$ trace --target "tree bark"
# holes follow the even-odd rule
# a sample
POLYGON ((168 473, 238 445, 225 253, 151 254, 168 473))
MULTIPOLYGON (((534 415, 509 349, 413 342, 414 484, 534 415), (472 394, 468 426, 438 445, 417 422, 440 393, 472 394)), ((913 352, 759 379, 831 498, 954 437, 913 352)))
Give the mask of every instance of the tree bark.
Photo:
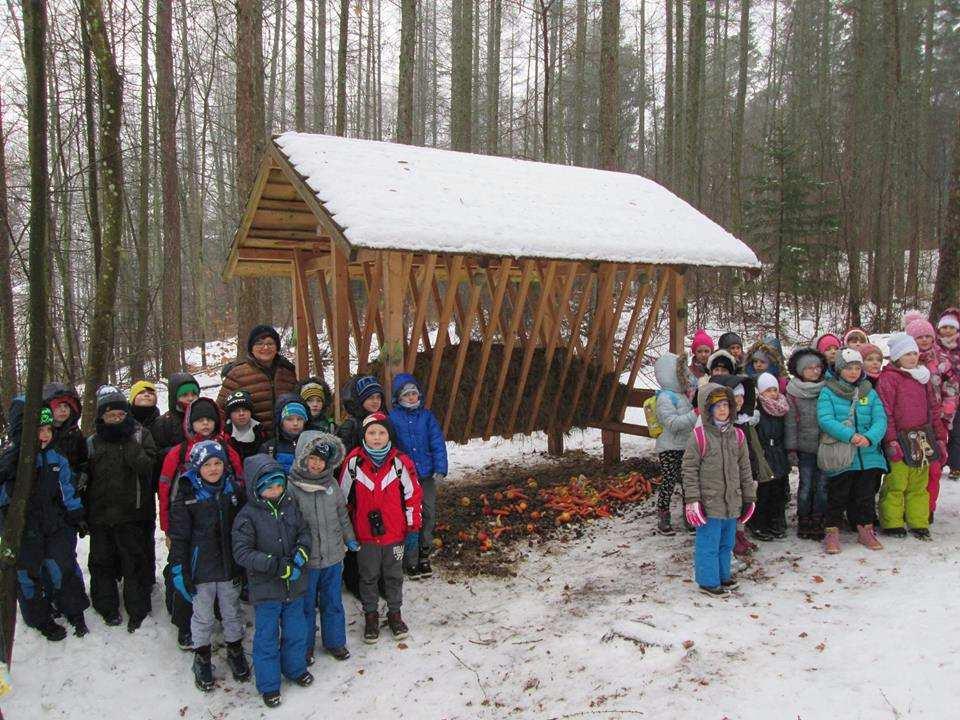
POLYGON ((581 167, 584 163, 583 151, 584 139, 584 97, 585 85, 587 5, 586 0, 577 0, 576 29, 576 51, 574 93, 574 109, 573 164, 581 167))
POLYGON ((98 165, 96 147, 96 113, 93 86, 93 75, 89 34, 81 21, 81 43, 83 58, 83 69, 85 137, 87 156, 87 210, 94 264, 95 274, 99 274, 102 237, 102 228, 100 216, 100 197, 97 171, 98 165))
POLYGON ((337 101, 335 127, 335 133, 339 136, 344 136, 346 131, 347 87, 347 55, 349 11, 349 0, 341 0, 340 7, 339 30, 337 90, 337 101))
POLYGON ((136 298, 136 325, 130 362, 130 374, 133 379, 145 378, 146 345, 150 303, 149 262, 149 203, 150 165, 149 48, 149 0, 143 0, 142 8, 140 69, 141 73, 140 104, 139 192, 138 196, 137 229, 134 237, 135 243, 137 267, 136 298))
POLYGON ((486 152, 490 155, 499 155, 499 111, 500 89, 500 63, 502 20, 502 0, 490 0, 489 7, 487 46, 486 90, 486 152))
POLYGON ((469 152, 472 150, 472 121, 471 117, 472 83, 473 0, 453 0, 452 5, 451 45, 452 49, 451 108, 451 149, 469 152))
POLYGON ((665 7, 665 47, 664 114, 664 168, 665 184, 669 187, 673 187, 674 183, 674 95, 673 24, 673 0, 666 0, 665 7))
POLYGON ((305 119, 305 15, 305 0, 296 0, 295 31, 295 128, 296 132, 304 132, 306 128, 305 119))
POLYGON ((396 142, 406 144, 413 144, 413 85, 416 50, 417 0, 401 0, 401 29, 398 88, 397 127, 396 142))
POLYGON ((315 131, 321 133, 325 132, 326 90, 326 0, 314 0, 313 23, 314 21, 312 70, 313 76, 313 93, 314 127, 315 131))
POLYGON ((599 122, 599 165, 603 170, 619 170, 619 72, 618 68, 619 54, 620 0, 606 0, 602 5, 601 30, 600 79, 599 122))
POLYGON ((750 0, 740 0, 741 6, 739 38, 738 80, 734 112, 732 134, 731 181, 730 185, 731 225, 735 234, 742 234, 742 171, 745 100, 748 76, 750 11, 750 0))
POLYGON ((5 399, 12 398, 18 394, 18 377, 16 361, 17 349, 15 334, 11 269, 11 251, 14 241, 9 213, 5 143, 5 135, 3 125, 3 116, 2 97, 0 97, 0 395, 5 399))
POLYGON ((703 61, 705 45, 706 0, 691 0, 690 8, 687 77, 686 126, 685 174, 687 199, 697 207, 701 207, 700 189, 699 152, 700 119, 701 107, 700 99, 703 76, 703 61))
POLYGON ((960 113, 958 113, 956 130, 945 227, 939 244, 939 263, 930 312, 930 320, 935 323, 946 308, 960 306, 960 113))

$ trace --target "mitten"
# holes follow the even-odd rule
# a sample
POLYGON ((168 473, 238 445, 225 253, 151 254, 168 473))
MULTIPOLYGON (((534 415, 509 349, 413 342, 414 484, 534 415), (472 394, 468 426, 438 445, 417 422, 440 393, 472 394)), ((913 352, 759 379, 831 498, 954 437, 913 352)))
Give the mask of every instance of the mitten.
POLYGON ((689 524, 695 527, 700 527, 705 525, 707 521, 700 502, 693 502, 685 504, 685 516, 689 524))
POLYGON ((743 524, 747 523, 753 515, 755 511, 755 503, 751 502, 747 503, 743 503, 741 513, 739 518, 739 522, 743 524))
POLYGON ((309 553, 301 546, 299 546, 293 558, 292 562, 295 568, 301 568, 309 561, 309 553))
POLYGON ((187 582, 183 575, 181 565, 178 564, 171 567, 172 583, 175 588, 187 602, 192 604, 194 594, 188 589, 187 582))
POLYGON ((359 551, 360 547, 359 542, 354 539, 347 541, 346 545, 347 549, 351 552, 355 552, 359 551))
POLYGON ((280 565, 278 577, 283 580, 290 581, 294 568, 293 564, 288 561, 283 563, 280 565))
POLYGON ((288 581, 291 583, 295 583, 300 579, 302 572, 300 568, 301 567, 293 566, 288 581))
POLYGON ((901 447, 898 441, 891 441, 886 444, 885 451, 888 461, 892 463, 895 462, 903 461, 904 455, 901 447))

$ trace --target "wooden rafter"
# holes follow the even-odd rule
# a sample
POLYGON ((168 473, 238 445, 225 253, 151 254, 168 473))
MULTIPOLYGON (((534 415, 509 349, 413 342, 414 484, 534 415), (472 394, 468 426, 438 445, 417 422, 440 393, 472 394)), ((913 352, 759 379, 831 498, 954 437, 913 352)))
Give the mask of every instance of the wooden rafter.
POLYGON ((452 261, 449 271, 449 277, 446 294, 443 300, 442 306, 438 320, 438 330, 436 342, 434 347, 425 405, 430 406, 435 392, 444 348, 449 339, 447 329, 453 309, 463 267, 463 257, 455 256, 452 261))
MULTIPOLYGON (((308 289, 309 285, 305 270, 302 251, 295 254, 294 269, 299 290, 299 301, 303 308, 303 312, 306 322, 306 328, 309 335, 309 345, 313 359, 315 371, 318 376, 324 377, 324 371, 321 359, 317 334, 317 328, 313 308, 308 289)), ((304 341, 298 337, 298 344, 304 341)))
POLYGON ((590 298, 596 275, 592 271, 582 289, 574 320, 570 323, 570 339, 567 344, 567 349, 560 375, 557 381, 557 391, 551 407, 549 431, 555 432, 562 426, 557 422, 561 395, 560 388, 565 386, 566 378, 572 363, 574 353, 572 348, 574 336, 579 336, 581 326, 590 298))
POLYGON ((422 333, 426 350, 430 349, 429 335, 426 330, 426 320, 430 295, 437 258, 436 254, 430 254, 427 258, 426 262, 422 269, 423 279, 418 288, 415 273, 412 266, 409 275, 411 288, 415 299, 415 311, 410 334, 410 339, 406 353, 406 372, 412 372, 415 366, 416 357, 421 333, 422 333))
MULTIPOLYGON (((643 360, 645 350, 658 316, 663 297, 667 289, 668 283, 665 273, 661 273, 655 294, 634 356, 628 380, 626 384, 628 388, 633 388, 643 360)), ((621 420, 625 408, 620 406, 617 410, 616 417, 617 421, 621 420)))
MULTIPOLYGON (((590 405, 586 416, 592 416, 594 409, 597 405, 598 397, 604 374, 612 371, 615 364, 614 353, 614 344, 627 297, 630 293, 633 280, 636 270, 636 265, 628 265, 625 271, 616 305, 612 310, 609 306, 597 308, 603 312, 603 326, 601 330, 598 354, 604 371, 597 374, 587 396, 590 405)), ((612 384, 617 385, 616 376, 612 384)))
POLYGON ((383 259, 370 263, 364 263, 364 280, 367 294, 366 315, 364 319, 363 332, 360 338, 358 356, 364 359, 365 366, 369 355, 371 342, 374 326, 376 326, 379 346, 382 346, 384 341, 384 331, 380 316, 380 308, 383 274, 383 259))
POLYGON ((444 436, 448 433, 453 412, 457 398, 463 369, 469 346, 470 335, 483 281, 477 272, 472 271, 468 273, 470 289, 464 320, 464 325, 467 335, 460 338, 448 399, 447 409, 444 414, 443 427, 444 436))

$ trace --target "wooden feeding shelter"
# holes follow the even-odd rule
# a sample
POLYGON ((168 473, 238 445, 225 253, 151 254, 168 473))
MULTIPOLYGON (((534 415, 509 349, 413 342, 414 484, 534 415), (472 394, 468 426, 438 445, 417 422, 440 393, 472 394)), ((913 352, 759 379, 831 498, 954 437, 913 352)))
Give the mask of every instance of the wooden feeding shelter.
POLYGON ((672 350, 681 351, 685 334, 684 274, 692 266, 759 268, 758 258, 746 245, 657 183, 636 175, 315 134, 284 133, 271 141, 234 239, 224 277, 277 275, 291 278, 298 373, 327 371, 317 338, 321 319, 326 327, 335 386, 340 389, 353 371, 381 373, 386 388, 397 371, 414 372, 424 385, 425 399, 452 440, 546 431, 552 453, 562 450, 562 435, 573 427, 601 428, 606 460, 618 458, 620 433, 646 434, 645 426, 624 422, 626 408, 639 405, 647 394, 633 389, 652 333, 666 312, 672 350))

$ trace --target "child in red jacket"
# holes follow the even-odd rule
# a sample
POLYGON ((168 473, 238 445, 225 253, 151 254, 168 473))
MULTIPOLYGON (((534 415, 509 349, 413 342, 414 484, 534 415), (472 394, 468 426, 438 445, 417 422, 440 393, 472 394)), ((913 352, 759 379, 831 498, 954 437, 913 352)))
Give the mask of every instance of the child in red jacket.
POLYGON ((397 640, 407 637, 408 629, 401 616, 404 544, 406 533, 420 531, 422 493, 414 462, 392 445, 389 419, 383 413, 372 413, 362 421, 360 445, 348 454, 342 466, 340 484, 347 501, 351 519, 360 548, 358 552, 360 598, 365 615, 364 641, 371 644, 379 639, 378 584, 381 577, 384 581, 388 608, 387 622, 397 640))

